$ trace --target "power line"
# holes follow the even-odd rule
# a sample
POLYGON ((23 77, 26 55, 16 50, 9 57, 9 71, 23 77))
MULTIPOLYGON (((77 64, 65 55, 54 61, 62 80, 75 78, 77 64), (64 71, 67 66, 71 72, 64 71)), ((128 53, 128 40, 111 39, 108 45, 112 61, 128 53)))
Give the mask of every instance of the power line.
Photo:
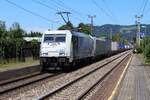
POLYGON ((146 0, 142 0, 143 2, 142 2, 138 13, 142 13, 141 12, 143 8, 144 3, 146 0))
POLYGON ((95 0, 91 0, 96 7, 100 9, 103 13, 113 21, 115 21, 103 8, 99 6, 97 2, 95 0))
POLYGON ((64 10, 68 10, 68 8, 64 7, 65 6, 61 4, 61 3, 54 0, 51 0, 52 2, 56 4, 59 9, 60 7, 64 9, 64 10))
POLYGON ((56 0, 51 0, 53 1, 62 7, 66 9, 72 10, 71 11, 79 14, 80 16, 82 13, 73 9, 64 3, 64 2, 60 0, 54 1, 56 0), (61 3, 60 4, 60 2, 61 2, 61 3))
MULTIPOLYGON (((65 9, 69 11, 70 10, 75 13, 76 15, 78 15, 78 16, 81 15, 82 13, 79 12, 73 9, 64 3, 63 1, 60 0, 55 1, 55 0, 50 0, 56 4, 60 7, 65 9), (78 13, 78 14, 77 14, 78 13)), ((75 18, 78 20, 82 21, 79 17, 76 16, 77 17, 73 16, 75 18)), ((80 17, 81 17, 81 16, 80 17)))
MULTIPOLYGON (((71 10, 73 12, 75 12, 73 13, 77 15, 76 18, 74 15, 73 17, 80 21, 82 21, 82 19, 80 18, 82 16, 80 15, 82 15, 84 14, 80 12, 76 10, 75 10, 64 3, 64 2, 60 0, 54 1, 56 0, 51 0, 55 2, 60 6, 63 7, 63 8, 71 10), (77 17, 78 16, 79 16, 81 16, 80 17, 77 17)), ((82 18, 84 19, 83 16, 82 18)))
POLYGON ((142 3, 139 11, 141 11, 139 13, 141 14, 139 15, 144 16, 149 12, 148 9, 146 13, 145 14, 145 10, 147 6, 148 0, 144 0, 142 3))
MULTIPOLYGON (((42 1, 36 0, 31 0, 34 2, 43 6, 47 8, 52 9, 57 12, 58 12, 60 11, 46 4, 41 2, 42 1)), ((76 17, 75 16, 76 19, 80 20, 82 19, 79 19, 76 17)), ((58 6, 58 8, 59 8, 59 7, 58 6)))
POLYGON ((7 0, 4 0, 7 2, 12 5, 13 5, 18 8, 23 10, 35 16, 42 18, 43 20, 53 22, 47 18, 36 13, 24 8, 21 6, 11 1, 7 0))
MULTIPOLYGON (((104 0, 102 0, 105 6, 105 7, 109 13, 110 13, 112 17, 115 16, 115 19, 116 17, 112 12, 106 3, 106 1, 104 0)), ((117 18, 116 20, 118 21, 117 18)))
POLYGON ((111 11, 105 1, 106 0, 102 0, 105 5, 105 6, 107 9, 111 14, 112 15, 113 15, 111 11))
MULTIPOLYGON (((42 1, 36 0, 32 0, 32 1, 45 7, 53 10, 57 12, 59 12, 59 10, 52 7, 46 4, 41 2, 42 1)), ((82 20, 78 18, 73 16, 75 18, 81 21, 82 20)), ((61 7, 56 6, 59 8, 61 7)))
POLYGON ((36 0, 31 0, 34 2, 43 6, 53 10, 55 11, 59 11, 58 10, 46 4, 41 2, 42 1, 36 0))
MULTIPOLYGON (((83 15, 84 14, 78 11, 73 9, 73 8, 70 7, 67 5, 62 1, 61 0, 50 0, 62 8, 66 9, 66 10, 73 12, 75 15, 77 15, 76 17, 74 16, 72 16, 78 20, 82 21, 82 19, 80 18, 82 14, 83 15), (77 17, 77 16, 80 16, 80 17, 77 17)), ((83 17, 82 17, 83 18, 83 17)))
POLYGON ((142 15, 143 15, 148 2, 148 0, 145 0, 145 1, 142 11, 142 15))

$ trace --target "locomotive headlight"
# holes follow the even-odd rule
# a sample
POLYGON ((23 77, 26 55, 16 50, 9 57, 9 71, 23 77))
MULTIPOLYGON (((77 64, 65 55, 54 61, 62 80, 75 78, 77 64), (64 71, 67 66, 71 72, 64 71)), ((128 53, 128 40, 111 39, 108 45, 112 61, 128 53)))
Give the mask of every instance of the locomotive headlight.
POLYGON ((59 51, 59 55, 61 55, 61 56, 65 55, 65 50, 64 49, 60 49, 59 51))

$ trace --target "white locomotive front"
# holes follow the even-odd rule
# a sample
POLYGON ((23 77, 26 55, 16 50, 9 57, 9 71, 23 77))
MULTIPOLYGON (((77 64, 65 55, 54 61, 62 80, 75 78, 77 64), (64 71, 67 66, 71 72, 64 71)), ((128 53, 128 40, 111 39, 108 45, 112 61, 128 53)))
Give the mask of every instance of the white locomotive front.
POLYGON ((71 36, 70 32, 66 30, 64 31, 60 31, 60 30, 58 31, 47 31, 43 34, 42 39, 40 50, 40 62, 43 67, 45 67, 47 65, 51 66, 55 66, 65 64, 71 61, 68 60, 71 60, 70 57, 71 36))

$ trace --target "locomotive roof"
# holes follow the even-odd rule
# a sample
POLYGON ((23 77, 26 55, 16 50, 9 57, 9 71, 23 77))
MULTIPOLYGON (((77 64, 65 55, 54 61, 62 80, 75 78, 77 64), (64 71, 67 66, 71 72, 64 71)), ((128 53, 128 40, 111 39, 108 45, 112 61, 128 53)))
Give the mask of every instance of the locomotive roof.
POLYGON ((72 31, 72 33, 71 31, 72 35, 82 37, 90 37, 90 35, 84 34, 86 33, 72 31))
POLYGON ((68 30, 51 30, 49 31, 49 30, 44 33, 45 34, 70 34, 70 31, 68 30))
POLYGON ((72 34, 73 36, 84 37, 91 37, 91 36, 81 32, 77 32, 68 30, 49 30, 51 31, 46 31, 45 34, 72 34))

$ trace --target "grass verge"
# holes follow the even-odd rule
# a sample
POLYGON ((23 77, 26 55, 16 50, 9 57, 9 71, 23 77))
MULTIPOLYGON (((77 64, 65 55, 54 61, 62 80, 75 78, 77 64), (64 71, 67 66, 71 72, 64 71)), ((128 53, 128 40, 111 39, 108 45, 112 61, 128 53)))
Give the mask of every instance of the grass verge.
POLYGON ((150 66, 150 60, 147 60, 144 56, 143 54, 139 54, 139 58, 140 58, 144 66, 150 66))
POLYGON ((31 57, 27 57, 25 62, 20 62, 13 60, 12 59, 9 63, 1 64, 0 65, 0 71, 11 70, 12 69, 21 68, 29 66, 38 65, 39 64, 39 60, 33 60, 33 58, 31 57))

